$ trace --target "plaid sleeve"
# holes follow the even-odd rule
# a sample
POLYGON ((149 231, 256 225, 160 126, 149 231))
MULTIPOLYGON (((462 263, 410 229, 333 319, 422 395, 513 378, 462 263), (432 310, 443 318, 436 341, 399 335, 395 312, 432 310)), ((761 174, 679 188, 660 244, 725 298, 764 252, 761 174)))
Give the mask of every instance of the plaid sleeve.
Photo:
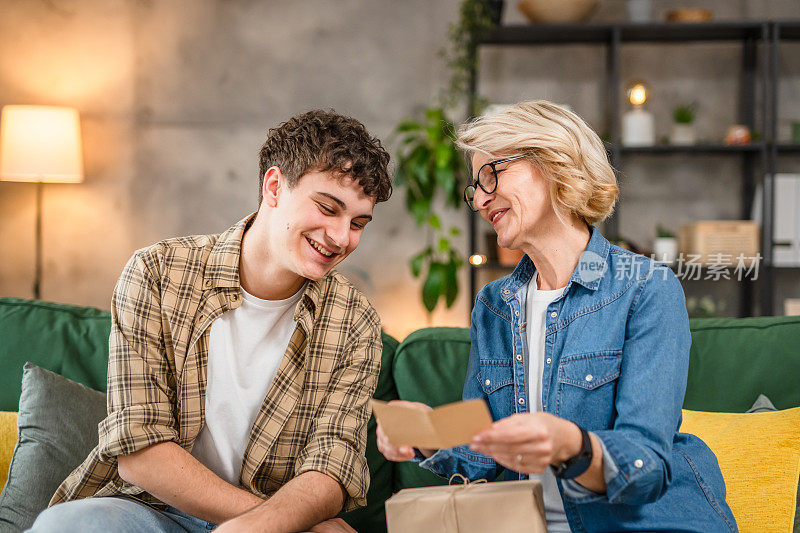
POLYGON ((370 414, 369 403, 376 387, 380 366, 382 344, 380 332, 380 321, 376 312, 370 307, 362 312, 356 311, 357 318, 340 363, 334 369, 326 395, 315 417, 307 443, 296 460, 296 475, 311 470, 322 472, 337 480, 348 492, 342 511, 348 511, 366 505, 366 496, 369 483, 369 473, 365 456, 366 446, 366 429, 370 414))
POLYGON ((129 260, 116 285, 112 299, 112 324, 109 342, 108 391, 107 399, 108 415, 99 426, 99 454, 102 459, 129 454, 159 442, 177 440, 178 432, 173 413, 175 402, 174 367, 167 358, 162 331, 159 280, 152 272, 157 271, 157 261, 151 252, 139 251, 129 260))

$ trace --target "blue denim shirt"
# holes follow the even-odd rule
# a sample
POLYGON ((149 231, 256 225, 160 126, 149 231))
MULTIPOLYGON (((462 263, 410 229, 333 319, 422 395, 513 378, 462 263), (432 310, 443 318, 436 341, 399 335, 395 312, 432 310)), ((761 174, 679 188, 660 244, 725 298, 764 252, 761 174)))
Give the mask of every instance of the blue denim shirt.
MULTIPOLYGON (((541 392, 544 411, 572 421, 596 435, 602 441, 606 492, 598 495, 573 481, 557 481, 572 531, 737 531, 735 520, 725 500, 725 485, 715 455, 698 437, 678 432, 687 377, 691 339, 684 295, 680 283, 669 268, 611 244, 593 227, 590 241, 562 296, 547 307, 545 332, 545 358, 541 392)), ((526 255, 511 275, 488 284, 478 293, 472 313, 471 350, 462 399, 483 398, 495 420, 527 411, 534 402, 528 396, 529 371, 525 317, 527 285, 536 269, 526 255)), ((446 478, 457 472, 471 479, 494 479, 505 470, 492 459, 463 446, 439 451, 420 465, 446 478)), ((524 479, 526 475, 506 470, 505 479, 524 479)))

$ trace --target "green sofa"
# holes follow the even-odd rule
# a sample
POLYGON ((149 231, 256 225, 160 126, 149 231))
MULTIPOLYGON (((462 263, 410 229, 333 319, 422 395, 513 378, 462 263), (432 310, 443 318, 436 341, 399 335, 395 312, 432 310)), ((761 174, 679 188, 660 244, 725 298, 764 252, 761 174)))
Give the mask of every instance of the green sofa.
MULTIPOLYGON (((721 412, 745 412, 760 393, 768 396, 778 410, 800 406, 800 389, 795 381, 800 372, 800 317, 766 317, 742 319, 695 319, 691 324, 693 342, 685 403, 686 409, 721 412)), ((97 309, 0 297, 0 411, 16 411, 20 392, 20 381, 24 362, 29 361, 101 391, 105 390, 109 313, 97 309)), ((383 400, 402 399, 422 401, 434 406, 459 400, 469 352, 469 330, 462 328, 427 328, 412 333, 401 343, 387 335, 383 336, 382 368, 375 397, 383 400)), ((372 482, 369 490, 367 507, 345 514, 344 518, 360 532, 385 531, 384 500, 402 488, 446 482, 413 464, 397 464, 386 462, 376 449, 374 420, 370 420, 367 455, 372 482)))

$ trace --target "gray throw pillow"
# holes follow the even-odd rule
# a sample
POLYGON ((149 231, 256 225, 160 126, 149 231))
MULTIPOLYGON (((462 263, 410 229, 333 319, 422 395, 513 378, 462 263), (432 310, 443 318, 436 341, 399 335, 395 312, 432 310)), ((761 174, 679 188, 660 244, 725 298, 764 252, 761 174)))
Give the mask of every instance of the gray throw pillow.
POLYGON ((769 398, 762 394, 760 394, 756 401, 746 413, 757 413, 775 411, 776 409, 772 403, 769 398))
POLYGON ((8 480, 0 496, 0 532, 16 532, 29 528, 39 513, 46 508, 52 496, 60 484, 88 455, 98 442, 97 426, 106 415, 106 395, 28 362, 24 366, 17 424, 19 437, 10 466, 8 480))
MULTIPOLYGON (((761 394, 752 406, 746 413, 756 413, 776 411, 776 409, 770 400, 765 395, 761 394)), ((793 529, 793 533, 800 533, 800 482, 798 486, 796 511, 793 529)))

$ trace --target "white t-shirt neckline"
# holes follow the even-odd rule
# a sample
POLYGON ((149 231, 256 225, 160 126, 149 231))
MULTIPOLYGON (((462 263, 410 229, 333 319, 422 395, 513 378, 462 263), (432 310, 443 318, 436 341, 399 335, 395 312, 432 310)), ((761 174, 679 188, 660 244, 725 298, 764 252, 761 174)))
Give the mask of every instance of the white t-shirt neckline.
POLYGON ((192 455, 218 476, 234 485, 238 484, 243 457, 254 422, 275 377, 297 324, 294 318, 294 309, 306 290, 307 282, 293 296, 280 300, 267 300, 256 297, 240 287, 243 297, 242 305, 224 313, 213 322, 210 328, 204 413, 205 423, 193 445, 192 455))
MULTIPOLYGON (((565 292, 566 286, 552 290, 540 290, 537 286, 538 273, 534 273, 528 285, 525 308, 525 312, 528 353, 528 379, 529 403, 532 412, 543 410, 541 398, 542 382, 545 354, 545 335, 548 306, 565 292)), ((562 500, 553 471, 548 468, 543 473, 530 475, 530 479, 539 479, 542 483, 544 500, 547 519, 548 532, 570 532, 562 500)))

